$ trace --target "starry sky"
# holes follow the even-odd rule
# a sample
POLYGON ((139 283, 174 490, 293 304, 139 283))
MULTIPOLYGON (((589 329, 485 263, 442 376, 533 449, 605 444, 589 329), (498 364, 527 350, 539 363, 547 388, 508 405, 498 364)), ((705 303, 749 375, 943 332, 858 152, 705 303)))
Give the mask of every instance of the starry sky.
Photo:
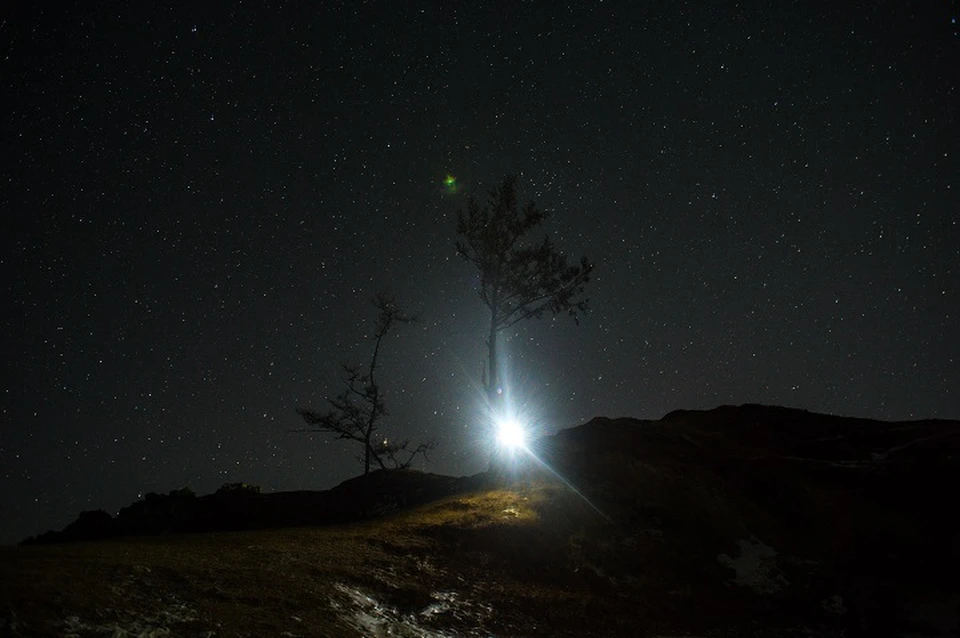
POLYGON ((479 383, 487 315, 473 288, 478 278, 454 252, 456 213, 470 195, 482 199, 508 172, 518 174, 520 195, 552 213, 542 230, 574 259, 587 254, 596 265, 588 291, 592 309, 578 327, 566 317, 521 323, 503 337, 513 395, 532 416, 535 430, 548 433, 601 415, 658 418, 673 409, 759 401, 872 419, 960 418, 960 37, 958 2, 650 2, 370 3, 366 2, 20 3, 4 10, 0 30, 2 269, 2 390, 0 404, 0 543, 64 525, 89 508, 115 512, 144 493, 189 486, 201 494, 238 480, 273 490, 327 489, 361 471, 350 445, 289 431, 302 426, 296 407, 316 407, 339 390, 340 363, 368 361, 375 292, 388 289, 422 318, 385 341, 380 378, 391 415, 383 426, 386 435, 439 441, 425 470, 461 476, 485 469, 479 383))

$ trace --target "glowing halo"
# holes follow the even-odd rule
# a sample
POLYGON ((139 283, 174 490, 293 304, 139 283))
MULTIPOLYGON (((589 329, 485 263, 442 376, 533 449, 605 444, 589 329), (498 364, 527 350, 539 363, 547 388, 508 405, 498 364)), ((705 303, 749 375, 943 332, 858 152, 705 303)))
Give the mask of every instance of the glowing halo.
POLYGON ((497 439, 501 446, 511 450, 525 448, 526 440, 526 433, 520 422, 515 419, 506 419, 497 423, 497 439))

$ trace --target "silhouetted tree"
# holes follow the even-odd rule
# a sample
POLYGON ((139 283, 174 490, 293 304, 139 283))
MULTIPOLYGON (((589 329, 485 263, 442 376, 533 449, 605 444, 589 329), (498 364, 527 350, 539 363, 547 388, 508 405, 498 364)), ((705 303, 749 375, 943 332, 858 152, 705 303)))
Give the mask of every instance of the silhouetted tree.
POLYGON ((365 475, 375 463, 381 469, 409 467, 417 455, 421 455, 426 459, 426 453, 437 445, 434 441, 423 442, 411 448, 408 440, 393 442, 378 435, 382 417, 388 415, 379 385, 376 379, 377 363, 383 339, 398 324, 408 324, 417 321, 417 316, 406 314, 393 298, 379 293, 373 300, 378 312, 373 338, 374 346, 369 366, 365 369, 360 366, 342 364, 344 375, 344 390, 335 397, 326 399, 330 409, 323 413, 303 408, 296 410, 310 427, 293 431, 327 433, 337 438, 357 442, 363 446, 363 453, 356 458, 364 464, 365 475))
POLYGON ((520 211, 518 206, 515 176, 507 174, 499 188, 490 190, 488 204, 481 208, 473 198, 468 199, 466 211, 458 211, 457 233, 460 237, 456 244, 458 254, 476 267, 480 276, 478 294, 490 312, 489 332, 487 337, 488 359, 484 377, 484 386, 492 405, 500 393, 497 341, 498 333, 522 320, 566 312, 579 324, 578 314, 588 311, 588 300, 581 297, 594 265, 583 256, 578 266, 568 264, 566 256, 558 250, 547 235, 539 245, 529 241, 528 234, 544 222, 548 215, 529 201, 520 211))

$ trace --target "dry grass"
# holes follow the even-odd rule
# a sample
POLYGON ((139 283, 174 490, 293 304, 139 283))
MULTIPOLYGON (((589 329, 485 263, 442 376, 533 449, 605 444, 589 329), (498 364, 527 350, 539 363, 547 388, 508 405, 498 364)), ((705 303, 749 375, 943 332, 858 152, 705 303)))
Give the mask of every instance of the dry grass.
MULTIPOLYGON (((712 412, 705 426, 683 414, 661 428, 609 421, 559 437, 542 458, 591 499, 602 514, 540 465, 501 478, 520 482, 443 499, 384 518, 354 525, 113 540, 97 543, 0 549, 0 636, 225 637, 486 636, 840 635, 850 627, 881 636, 892 627, 914 629, 914 619, 903 603, 916 600, 919 584, 936 605, 953 587, 948 516, 932 486, 953 485, 957 470, 950 450, 937 463, 909 456, 919 447, 908 447, 881 465, 840 464, 831 460, 869 458, 870 446, 859 456, 850 456, 850 448, 820 450, 826 426, 805 439, 805 428, 777 421, 765 433, 754 416, 741 423, 712 423, 712 412), (790 587, 762 594, 743 584, 733 562, 744 557, 743 569, 772 570, 790 587), (757 541, 777 551, 776 560, 761 564, 741 548, 757 541), (847 611, 839 615, 822 603, 840 596, 847 611)), ((364 498, 388 497, 375 482, 352 487, 364 498)))
POLYGON ((574 571, 577 548, 567 534, 580 510, 570 508, 562 489, 546 484, 529 484, 448 498, 387 519, 345 526, 136 538, 87 543, 2 549, 0 553, 1 596, 22 635, 333 636, 390 635, 429 636, 452 635, 529 635, 543 622, 568 628, 568 635, 589 633, 580 619, 590 600, 596 574, 574 571))

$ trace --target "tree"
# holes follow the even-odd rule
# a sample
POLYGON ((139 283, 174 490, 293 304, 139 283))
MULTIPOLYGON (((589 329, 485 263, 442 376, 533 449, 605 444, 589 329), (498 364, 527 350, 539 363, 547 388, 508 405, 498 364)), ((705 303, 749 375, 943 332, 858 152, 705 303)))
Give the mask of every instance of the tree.
POLYGON ((478 294, 491 313, 487 340, 488 358, 483 384, 493 406, 500 392, 497 340, 498 333, 523 320, 566 312, 579 324, 579 314, 588 311, 588 300, 581 297, 594 265, 584 255, 577 266, 568 264, 566 256, 557 249, 547 235, 540 244, 534 244, 527 239, 528 234, 544 222, 549 215, 529 202, 519 211, 515 176, 507 174, 499 188, 490 191, 488 205, 481 208, 473 198, 468 199, 466 211, 458 211, 457 232, 461 239, 455 243, 458 254, 476 267, 480 276, 478 294))
POLYGON ((422 442, 412 449, 408 440, 392 442, 378 435, 382 418, 388 415, 380 386, 376 378, 379 356, 383 340, 395 325, 412 323, 418 320, 416 316, 406 314, 393 298, 379 293, 373 301, 378 313, 373 336, 374 346, 369 366, 365 370, 360 366, 342 364, 344 375, 342 392, 333 398, 327 398, 329 408, 325 413, 301 408, 296 411, 310 427, 293 431, 301 432, 333 434, 335 438, 361 443, 364 452, 356 458, 364 464, 364 474, 369 473, 371 466, 376 465, 381 469, 408 468, 418 455, 425 455, 437 445, 434 441, 422 442))

